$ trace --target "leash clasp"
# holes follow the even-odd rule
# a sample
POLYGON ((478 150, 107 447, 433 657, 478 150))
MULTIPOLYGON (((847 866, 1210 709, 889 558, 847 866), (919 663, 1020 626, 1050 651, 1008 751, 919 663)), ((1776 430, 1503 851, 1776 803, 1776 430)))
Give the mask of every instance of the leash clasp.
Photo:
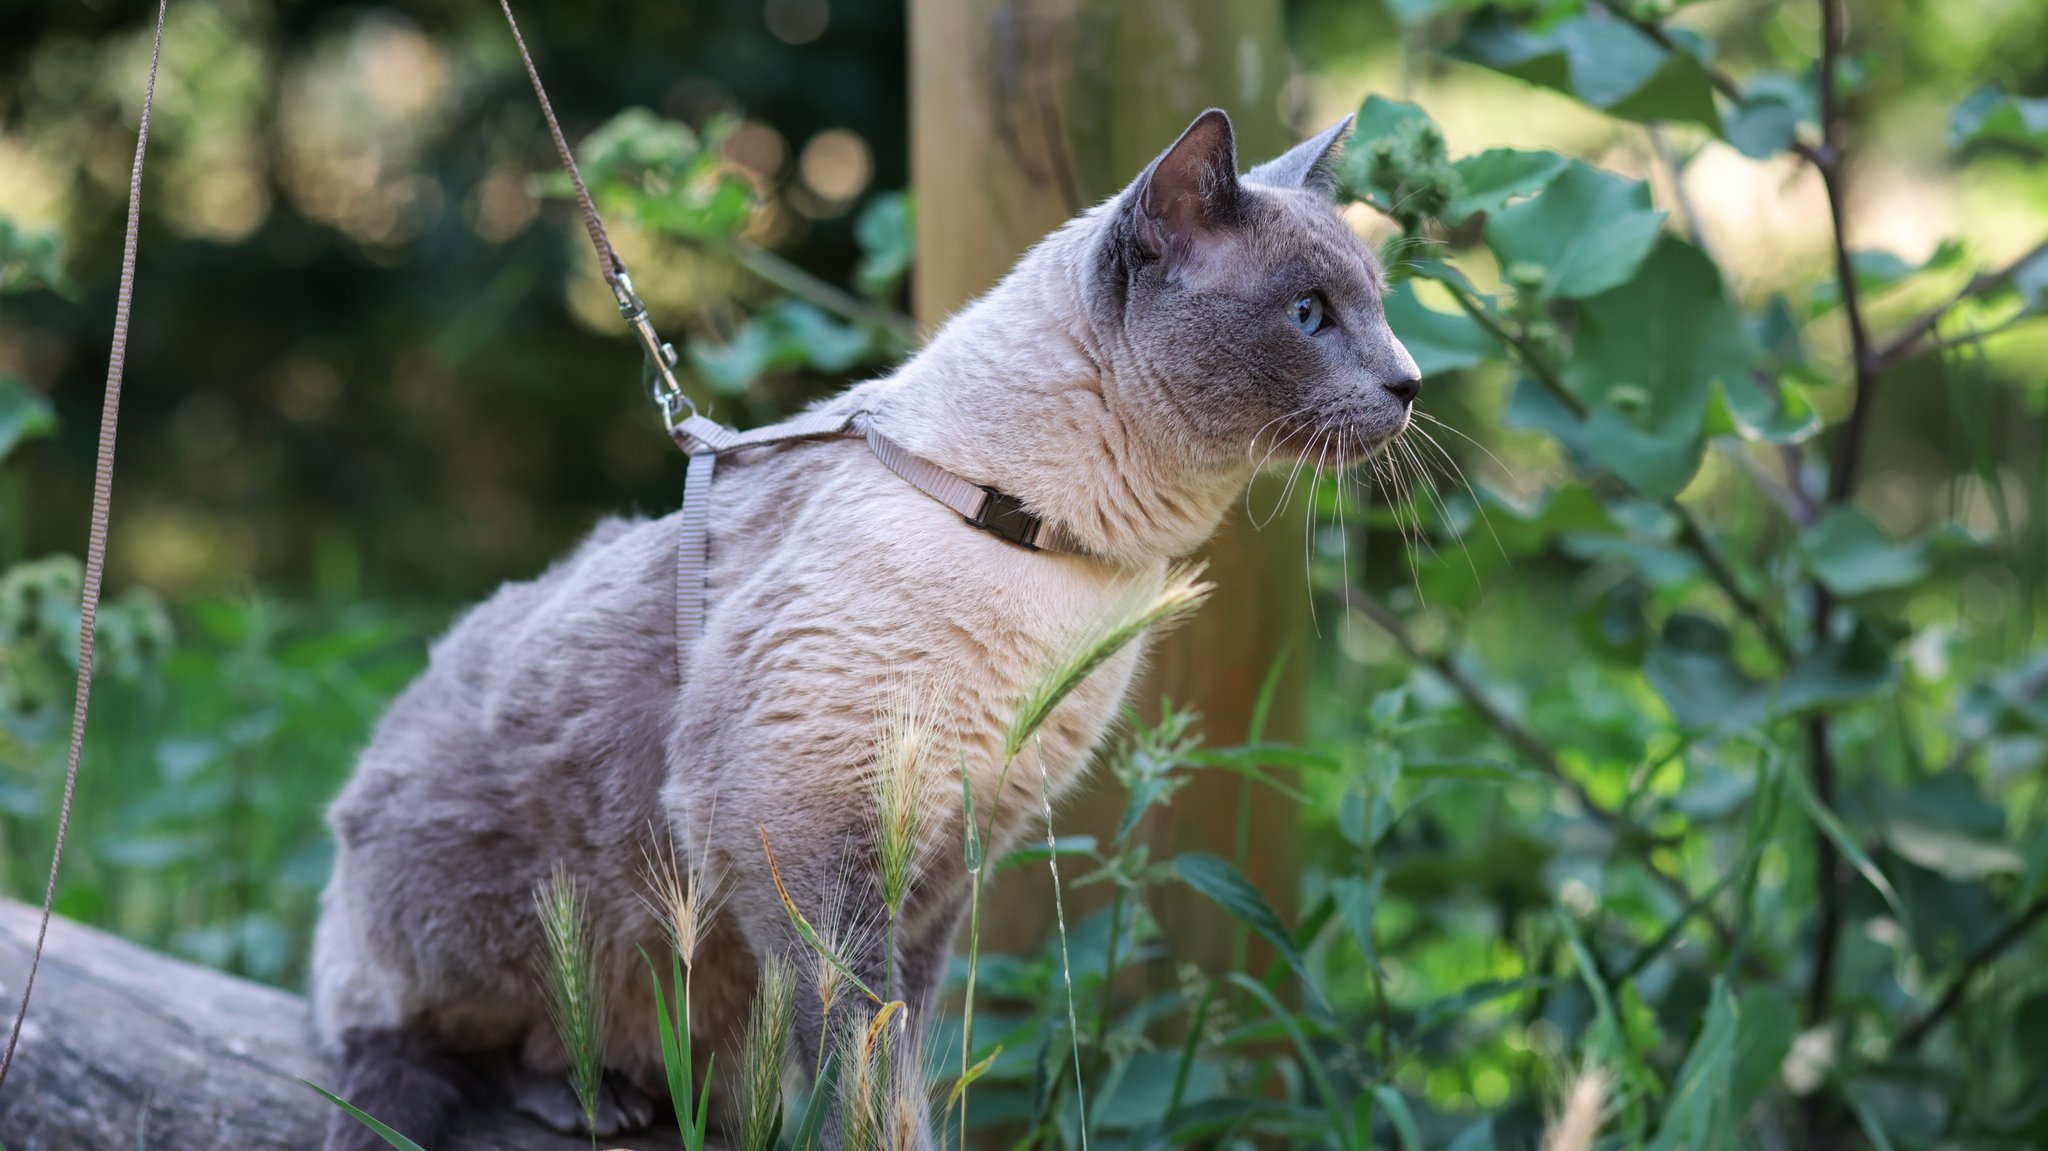
POLYGON ((663 341, 652 325, 643 303, 635 291, 628 275, 621 270, 612 282, 615 298, 622 316, 642 347, 645 380, 650 400, 661 414, 666 429, 672 436, 685 420, 698 414, 696 407, 683 389, 674 371, 680 359, 673 344, 663 341))

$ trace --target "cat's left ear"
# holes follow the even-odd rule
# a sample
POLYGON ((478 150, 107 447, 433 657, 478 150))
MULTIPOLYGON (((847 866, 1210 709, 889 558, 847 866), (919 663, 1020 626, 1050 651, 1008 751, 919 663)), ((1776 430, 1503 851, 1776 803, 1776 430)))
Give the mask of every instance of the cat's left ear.
POLYGON ((1274 159, 1255 167, 1245 174, 1245 181, 1273 187, 1306 189, 1334 197, 1338 189, 1335 161, 1355 117, 1347 114, 1336 125, 1274 159))

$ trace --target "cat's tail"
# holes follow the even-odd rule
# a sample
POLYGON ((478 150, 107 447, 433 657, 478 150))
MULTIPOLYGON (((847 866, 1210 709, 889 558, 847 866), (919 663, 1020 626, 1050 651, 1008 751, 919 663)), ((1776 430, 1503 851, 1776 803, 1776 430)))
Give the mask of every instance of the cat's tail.
POLYGON ((1543 1151, 1590 1151, 1598 1134, 1608 1083, 1606 1073, 1589 1068, 1578 1075, 1565 1098, 1561 1112, 1555 1116, 1545 1133, 1542 1145, 1543 1151))
MULTIPOLYGON (((359 1110, 423 1146, 431 1147, 441 1143, 449 1127, 476 1088, 476 1076, 457 1056, 421 1034, 401 1029, 352 1029, 342 1033, 336 1094, 359 1110)), ((324 1151, 389 1151, 390 1145, 378 1134, 344 1110, 335 1107, 324 1142, 324 1151)))

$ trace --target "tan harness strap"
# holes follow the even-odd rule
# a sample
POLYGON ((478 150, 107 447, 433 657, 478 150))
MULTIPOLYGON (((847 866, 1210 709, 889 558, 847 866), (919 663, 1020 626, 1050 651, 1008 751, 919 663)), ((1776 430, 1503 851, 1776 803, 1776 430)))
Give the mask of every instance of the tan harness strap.
POLYGON ((740 432, 694 414, 675 425, 674 438, 690 457, 678 533, 677 631, 679 679, 686 672, 690 649, 702 633, 707 614, 709 499, 718 456, 747 448, 826 438, 861 438, 876 458, 901 479, 961 515, 967 523, 1028 549, 1080 554, 1086 551, 1068 532, 1025 511, 1019 500, 991 488, 974 484, 919 457, 882 433, 865 410, 847 414, 807 412, 782 423, 740 432))
POLYGON ((21 1035, 30 998, 43 953, 66 842, 86 730, 94 659, 97 611, 103 580, 117 427, 136 266, 142 177, 168 0, 159 0, 149 77, 139 123, 137 145, 132 168, 125 238, 107 379, 104 391, 81 607, 79 655, 69 747, 57 829, 35 945, 4 1055, 0 1055, 0 1086, 4 1084, 21 1035))

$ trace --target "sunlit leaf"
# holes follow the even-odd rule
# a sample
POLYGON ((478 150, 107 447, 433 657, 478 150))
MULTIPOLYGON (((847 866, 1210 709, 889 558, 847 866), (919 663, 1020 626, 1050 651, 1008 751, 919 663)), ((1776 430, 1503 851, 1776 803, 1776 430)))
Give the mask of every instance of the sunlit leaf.
POLYGON ((1391 286, 1385 295, 1384 304, 1388 325, 1413 358, 1425 379, 1471 368, 1500 355, 1498 343, 1466 314, 1442 312, 1426 307, 1416 299, 1412 282, 1402 282, 1391 286))
POLYGON ((1459 178, 1459 190, 1440 215, 1446 224, 1456 225, 1477 214, 1496 211, 1513 201, 1540 192, 1568 166, 1567 158, 1554 152, 1495 148, 1459 159, 1451 165, 1459 178))
MULTIPOLYGON (((1707 72, 1692 50, 1670 52, 1624 21, 1588 15, 1540 29, 1519 26, 1492 12, 1473 20, 1449 54, 1567 94, 1614 116, 1643 121, 1687 121, 1712 126, 1719 121, 1707 72)), ((1683 30, 1673 30, 1673 36, 1690 49, 1704 50, 1704 43, 1683 30)))
POLYGON ((2011 94, 1996 84, 1987 84, 1974 92, 1957 107, 1951 119, 1950 145, 1958 150, 1987 145, 1998 145, 2036 151, 2048 149, 2048 97, 2024 97, 2011 94))
POLYGON ((1657 240, 1665 213, 1652 208, 1647 185, 1574 161, 1538 195, 1505 208, 1490 217, 1484 235, 1504 267, 1519 263, 1545 270, 1540 292, 1547 298, 1585 298, 1616 288, 1632 279, 1657 240))
POLYGON ((1868 515, 1852 507, 1840 507, 1830 510, 1819 522, 1801 534, 1798 551, 1809 573, 1836 594, 1849 597, 1911 586, 1925 578, 1933 566, 1926 543, 1895 544, 1868 515))

